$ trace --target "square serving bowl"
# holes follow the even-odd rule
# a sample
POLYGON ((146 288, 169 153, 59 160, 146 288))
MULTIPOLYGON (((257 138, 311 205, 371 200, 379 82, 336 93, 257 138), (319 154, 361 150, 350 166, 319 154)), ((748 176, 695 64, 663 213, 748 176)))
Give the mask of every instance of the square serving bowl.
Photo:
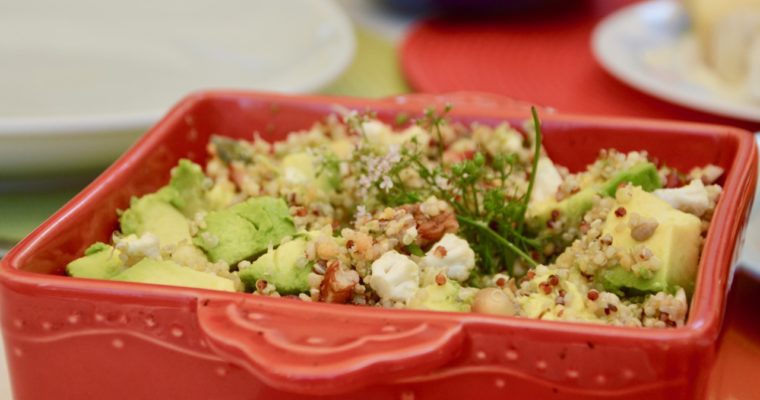
POLYGON ((16 399, 282 399, 303 397, 429 399, 467 398, 606 399, 682 399, 703 398, 720 331, 733 264, 737 257, 757 178, 757 153, 750 133, 729 127, 655 121, 565 116, 544 111, 542 117, 547 152, 558 163, 576 171, 594 159, 600 149, 642 150, 681 170, 710 163, 724 167, 723 192, 705 243, 687 325, 674 329, 629 328, 468 314, 353 307, 185 288, 63 277, 64 266, 94 241, 107 241, 117 225, 116 210, 127 208, 130 197, 154 191, 168 181, 169 171, 181 157, 204 163, 210 134, 251 139, 257 130, 266 140, 282 140, 289 131, 305 128, 337 107, 376 110, 379 117, 391 122, 396 114, 419 115, 426 106, 453 102, 453 120, 494 124, 506 120, 518 127, 530 116, 526 106, 494 97, 460 94, 445 96, 419 95, 379 100, 277 95, 228 91, 199 93, 186 98, 101 176, 5 256, 0 265, 1 320, 13 390, 16 399))

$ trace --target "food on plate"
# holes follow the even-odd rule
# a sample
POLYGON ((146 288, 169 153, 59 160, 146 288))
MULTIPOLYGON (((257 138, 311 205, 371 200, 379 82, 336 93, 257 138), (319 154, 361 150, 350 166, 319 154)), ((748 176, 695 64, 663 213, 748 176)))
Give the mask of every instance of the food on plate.
POLYGON ((111 243, 95 243, 65 269, 70 276, 232 291, 321 302, 455 312, 473 312, 544 319, 649 327, 675 327, 684 325, 697 274, 701 248, 722 188, 717 183, 723 170, 711 164, 683 173, 653 159, 644 151, 623 152, 605 148, 585 170, 573 173, 550 158, 541 145, 541 129, 537 114, 519 130, 505 123, 494 125, 449 123, 446 108, 439 112, 431 109, 413 123, 386 124, 369 113, 348 112, 327 118, 306 130, 292 133, 283 142, 269 143, 256 136, 250 141, 213 136, 208 146, 209 160, 204 167, 183 159, 172 170, 168 184, 155 192, 134 198, 119 217, 120 228, 113 235, 111 243))
POLYGON ((755 100, 760 100, 760 0, 688 0, 685 4, 687 11, 691 17, 693 29, 706 63, 726 82, 744 87, 755 100))

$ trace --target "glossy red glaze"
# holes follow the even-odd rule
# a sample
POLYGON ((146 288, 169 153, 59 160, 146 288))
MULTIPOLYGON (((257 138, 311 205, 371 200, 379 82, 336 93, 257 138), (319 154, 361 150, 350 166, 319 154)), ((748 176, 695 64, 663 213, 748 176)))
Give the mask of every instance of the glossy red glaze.
POLYGON ((417 116, 426 105, 454 102, 453 119, 494 124, 506 120, 518 127, 529 115, 526 105, 484 95, 410 96, 386 100, 288 96, 237 92, 209 92, 189 96, 100 177, 16 247, 0 263, 0 310, 14 393, 18 399, 87 398, 114 399, 178 398, 193 399, 301 398, 305 396, 421 399, 477 396, 484 399, 510 397, 556 398, 687 399, 704 397, 709 366, 713 363, 737 246, 746 223, 757 173, 757 156, 752 136, 741 130, 718 126, 638 120, 573 117, 542 112, 546 149, 555 161, 576 170, 592 160, 600 148, 645 149, 657 158, 682 169, 713 162, 725 168, 724 190, 704 247, 696 289, 687 327, 669 330, 636 329, 467 314, 377 309, 314 303, 172 287, 68 278, 61 275, 65 264, 96 240, 108 240, 117 223, 116 210, 127 206, 130 197, 155 190, 168 180, 170 168, 183 156, 203 163, 207 141, 211 133, 250 139, 256 130, 267 140, 283 139, 288 132, 306 127, 334 110, 334 106, 376 110, 381 118, 391 121, 398 112, 417 116))

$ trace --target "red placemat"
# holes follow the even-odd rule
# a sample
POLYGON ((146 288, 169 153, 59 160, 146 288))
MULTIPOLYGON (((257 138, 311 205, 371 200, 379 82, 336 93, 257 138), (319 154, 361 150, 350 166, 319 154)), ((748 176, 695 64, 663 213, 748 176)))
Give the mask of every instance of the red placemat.
POLYGON ((651 97, 625 85, 604 71, 593 58, 590 43, 591 32, 598 21, 616 9, 635 2, 630 0, 590 0, 581 2, 574 9, 554 12, 548 11, 526 15, 474 20, 433 19, 421 22, 410 32, 401 49, 402 67, 411 86, 418 91, 437 93, 466 90, 492 92, 554 108, 566 113, 627 116, 684 120, 732 125, 755 131, 760 129, 760 124, 716 116, 685 108, 651 97))

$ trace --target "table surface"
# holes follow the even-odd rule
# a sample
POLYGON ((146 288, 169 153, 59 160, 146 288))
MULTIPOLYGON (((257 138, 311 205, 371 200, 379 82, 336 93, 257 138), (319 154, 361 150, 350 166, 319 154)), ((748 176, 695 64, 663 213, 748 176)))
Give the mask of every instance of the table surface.
MULTIPOLYGON (((344 95, 359 95, 371 97, 378 97, 399 94, 409 91, 399 70, 396 55, 396 45, 416 18, 392 13, 374 1, 335 0, 342 4, 354 21, 356 27, 357 45, 356 60, 338 81, 326 89, 324 93, 344 95)), ((750 356, 755 357, 760 356, 760 348, 753 343, 752 352, 748 353, 747 348, 736 344, 759 339, 758 337, 744 336, 738 340, 729 334, 724 339, 726 349, 722 351, 711 381, 712 387, 721 387, 734 384, 731 374, 724 374, 726 364, 737 358, 747 361, 750 356)), ((752 221, 759 220, 755 223, 751 222, 746 249, 743 253, 742 260, 760 266, 760 215, 752 215, 752 221), (757 226, 758 232, 753 235, 753 226, 757 226)), ((760 273, 740 268, 738 274, 739 278, 732 291, 732 297, 751 296, 752 291, 760 290, 760 273)), ((43 201, 37 209, 46 214, 53 211, 72 194, 65 192, 50 197, 48 201, 43 201)), ((0 361, 0 399, 12 399, 6 363, 0 361)), ((738 399, 760 398, 760 393, 733 392, 729 389, 718 391, 724 394, 719 397, 710 396, 715 399, 729 398, 738 399)), ((729 310, 726 323, 731 326, 746 324, 729 310)), ((755 327, 751 330, 738 330, 735 335, 757 335, 760 331, 755 327)), ((0 360, 5 360, 5 348, 0 344, 0 360)), ((759 209, 760 199, 756 201, 754 209, 759 209)), ((21 229, 30 229, 22 225, 27 221, 20 221, 21 229)), ((13 209, 6 204, 0 204, 7 209, 13 209)), ((4 233, 0 229, 0 243, 4 233)), ((756 362, 759 358, 754 358, 748 362, 756 362)))

